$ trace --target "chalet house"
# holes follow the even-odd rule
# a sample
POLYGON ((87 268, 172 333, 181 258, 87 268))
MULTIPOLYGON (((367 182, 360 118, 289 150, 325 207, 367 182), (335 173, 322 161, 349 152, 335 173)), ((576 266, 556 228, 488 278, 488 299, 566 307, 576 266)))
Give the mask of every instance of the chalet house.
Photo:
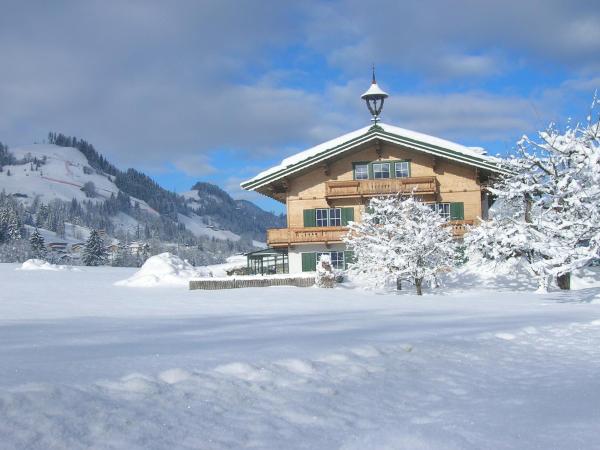
POLYGON ((78 254, 82 252, 85 247, 85 243, 82 243, 81 242, 77 243, 71 244, 71 251, 72 253, 76 253, 78 254))
POLYGON ((50 251, 59 252, 65 252, 66 254, 68 244, 65 242, 51 242, 47 244, 47 246, 50 251))
POLYGON ((448 219, 454 235, 460 239, 465 232, 466 226, 476 224, 480 218, 486 219, 489 202, 485 187, 490 178, 503 172, 495 158, 487 156, 482 149, 465 146, 435 137, 379 122, 379 115, 387 94, 380 89, 374 78, 371 87, 363 96, 373 116, 374 125, 365 127, 313 147, 283 160, 280 165, 273 167, 242 183, 242 188, 260 193, 287 205, 287 228, 267 230, 267 242, 270 248, 287 254, 286 262, 290 273, 315 270, 316 262, 322 253, 330 254, 334 267, 344 269, 352 257, 342 241, 349 221, 360 221, 362 212, 371 197, 384 195, 413 194, 448 219))

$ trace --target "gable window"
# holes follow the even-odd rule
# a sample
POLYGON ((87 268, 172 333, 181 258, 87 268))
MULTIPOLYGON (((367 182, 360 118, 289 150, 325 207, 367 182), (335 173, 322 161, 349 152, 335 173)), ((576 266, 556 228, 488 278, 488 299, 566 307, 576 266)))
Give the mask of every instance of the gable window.
POLYGON ((373 163, 372 168, 373 166, 373 175, 374 179, 385 179, 390 178, 390 163, 373 163))
POLYGON ((396 162, 395 165, 395 177, 398 178, 405 178, 410 176, 409 162, 407 161, 403 161, 401 162, 396 162))
POLYGON ((316 227, 341 226, 341 208, 333 208, 327 209, 323 208, 321 209, 316 209, 316 227))
POLYGON ((354 167, 354 178, 357 180, 365 180, 369 178, 368 164, 356 164, 354 167))

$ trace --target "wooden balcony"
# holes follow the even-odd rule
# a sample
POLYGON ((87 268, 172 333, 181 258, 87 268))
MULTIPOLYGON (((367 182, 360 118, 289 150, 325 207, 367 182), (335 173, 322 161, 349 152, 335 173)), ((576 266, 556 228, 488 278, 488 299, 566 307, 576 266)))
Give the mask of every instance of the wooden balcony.
POLYGON ((381 195, 404 193, 409 194, 413 192, 416 194, 433 194, 437 193, 437 184, 436 177, 411 177, 407 178, 366 180, 332 181, 326 182, 326 199, 336 199, 358 197, 369 197, 381 195))
POLYGON ((342 242, 342 238, 349 230, 345 227, 304 227, 302 228, 291 228, 271 229, 267 230, 267 242, 270 247, 286 247, 290 245, 301 244, 321 244, 338 243, 342 242))
MULTIPOLYGON (((289 228, 271 229, 267 230, 267 242, 269 246, 273 248, 282 247, 287 247, 291 245, 306 244, 321 244, 342 243, 342 238, 348 231, 348 227, 305 227, 301 228, 289 228)), ((454 220, 448 222, 448 226, 452 227, 452 233, 454 237, 459 238, 466 234, 467 227, 474 224, 475 220, 454 220)))

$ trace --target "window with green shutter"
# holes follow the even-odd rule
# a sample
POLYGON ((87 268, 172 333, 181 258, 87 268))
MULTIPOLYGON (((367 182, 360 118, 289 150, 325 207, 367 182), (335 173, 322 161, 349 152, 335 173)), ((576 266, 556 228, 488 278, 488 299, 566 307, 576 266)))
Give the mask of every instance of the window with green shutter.
POLYGON ((354 252, 352 251, 344 251, 344 269, 347 269, 349 264, 355 263, 354 262, 354 252))
POLYGON ((303 215, 304 227, 315 227, 316 225, 316 210, 314 209, 306 209, 303 211, 303 215))
POLYGON ((305 272, 312 272, 316 270, 316 253, 312 252, 310 253, 303 253, 301 254, 302 262, 302 271, 305 272))
POLYGON ((342 208, 341 211, 341 225, 343 226, 347 226, 349 222, 354 221, 354 208, 350 207, 346 207, 348 208, 342 208))
POLYGON ((462 202, 453 202, 451 203, 450 204, 450 219, 453 220, 464 220, 464 203, 462 202))

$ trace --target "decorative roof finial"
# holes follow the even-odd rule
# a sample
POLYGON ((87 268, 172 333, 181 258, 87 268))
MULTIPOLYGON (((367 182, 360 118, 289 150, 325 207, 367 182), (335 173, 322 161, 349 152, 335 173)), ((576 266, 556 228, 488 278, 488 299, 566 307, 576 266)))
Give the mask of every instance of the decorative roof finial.
POLYGON ((376 126, 383 107, 384 101, 389 95, 379 87, 376 81, 375 72, 375 67, 373 63, 372 70, 372 83, 370 87, 361 97, 366 102, 368 109, 372 116, 372 120, 376 126))

